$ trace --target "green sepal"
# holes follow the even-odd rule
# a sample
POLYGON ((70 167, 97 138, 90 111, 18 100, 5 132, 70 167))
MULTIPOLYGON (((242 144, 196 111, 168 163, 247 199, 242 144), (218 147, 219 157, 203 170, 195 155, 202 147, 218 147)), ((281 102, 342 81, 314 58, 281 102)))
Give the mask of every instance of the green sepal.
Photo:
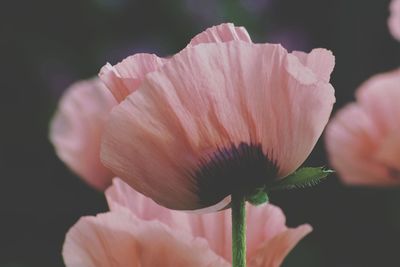
POLYGON ((334 171, 323 167, 305 167, 299 169, 293 173, 278 181, 269 186, 268 190, 284 190, 309 187, 316 185, 325 179, 329 174, 334 173, 334 171))
POLYGON ((256 189, 255 193, 247 197, 246 200, 251 203, 251 204, 256 206, 259 205, 263 204, 269 201, 269 198, 267 193, 265 189, 263 188, 258 188, 260 189, 256 189))

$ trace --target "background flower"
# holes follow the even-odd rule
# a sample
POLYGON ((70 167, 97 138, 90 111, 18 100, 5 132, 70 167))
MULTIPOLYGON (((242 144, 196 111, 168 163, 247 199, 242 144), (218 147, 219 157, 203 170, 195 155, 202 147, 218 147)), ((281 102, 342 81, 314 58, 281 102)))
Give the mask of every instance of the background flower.
MULTIPOLYGON (((230 266, 231 256, 231 244, 230 239, 231 233, 230 210, 209 214, 197 215, 169 210, 158 205, 148 198, 133 190, 119 179, 115 179, 112 187, 108 189, 106 193, 111 211, 94 217, 83 217, 71 228, 66 237, 63 252, 64 259, 67 267, 91 266, 95 267, 108 266, 137 266, 230 266)), ((280 209, 271 205, 256 206, 249 206, 247 221, 249 226, 247 236, 249 266, 276 267, 280 265, 287 254, 312 228, 308 225, 303 225, 292 229, 285 227, 285 217, 280 209)))
POLYGON ((112 173, 100 163, 100 143, 105 125, 112 107, 114 107, 117 103, 103 84, 96 77, 90 80, 77 82, 67 89, 60 101, 58 109, 52 120, 50 128, 50 139, 54 146, 58 156, 75 172, 80 176, 88 183, 99 190, 103 190, 109 186, 113 177, 112 173))
POLYGON ((337 170, 341 178, 346 182, 352 184, 381 185, 391 185, 400 184, 400 126, 398 122, 400 121, 400 108, 399 104, 400 98, 400 70, 396 70, 391 72, 377 75, 374 76, 367 81, 357 90, 356 95, 357 102, 348 105, 339 112, 328 126, 326 134, 326 139, 327 147, 333 167, 337 170))
POLYGON ((394 38, 395 38, 400 41, 400 1, 398 0, 392 0, 391 4, 390 5, 390 13, 391 13, 389 18, 388 21, 389 28, 394 38))

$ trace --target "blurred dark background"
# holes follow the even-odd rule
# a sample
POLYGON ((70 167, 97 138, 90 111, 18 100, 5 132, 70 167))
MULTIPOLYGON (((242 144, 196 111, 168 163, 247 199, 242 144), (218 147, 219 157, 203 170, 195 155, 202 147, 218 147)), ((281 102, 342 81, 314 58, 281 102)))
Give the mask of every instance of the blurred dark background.
MULTIPOLYGON (((389 0, 249 0, 217 1, 207 0, 155 1, 113 0, 53 0, 21 1, 2 1, 0 8, 0 139, 0 267, 63 266, 60 252, 66 231, 83 215, 91 215, 108 210, 103 195, 90 188, 71 172, 58 160, 48 140, 48 122, 64 89, 74 81, 94 76, 106 61, 114 63, 135 52, 153 52, 163 56, 172 54, 182 49, 193 36, 209 26, 229 21, 246 27, 256 42, 280 42, 290 50, 309 50, 314 47, 326 47, 334 52, 337 62, 332 81, 336 89, 337 101, 336 110, 353 99, 353 93, 359 84, 373 74, 393 69, 400 65, 400 44, 391 38, 386 25, 389 0)), ((385 189, 344 187, 333 175, 328 181, 312 189, 276 193, 271 196, 272 202, 282 207, 291 226, 307 222, 314 226, 314 232, 299 244, 286 260, 284 267, 311 267, 324 266, 331 267, 400 266, 400 190, 396 188, 385 189)), ((306 164, 315 166, 327 164, 322 140, 306 164)))

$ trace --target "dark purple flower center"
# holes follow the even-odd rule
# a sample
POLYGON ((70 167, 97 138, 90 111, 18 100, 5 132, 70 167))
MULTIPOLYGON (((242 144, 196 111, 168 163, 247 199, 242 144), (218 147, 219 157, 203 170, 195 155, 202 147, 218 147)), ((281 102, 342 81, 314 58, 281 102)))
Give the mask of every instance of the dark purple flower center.
POLYGON ((216 204, 227 196, 233 194, 240 194, 246 196, 250 196, 256 192, 256 190, 266 186, 277 178, 278 168, 277 164, 271 160, 263 152, 261 145, 242 143, 237 146, 233 145, 229 147, 220 148, 211 155, 201 160, 198 168, 193 175, 196 182, 201 203, 205 206, 210 206, 216 204))

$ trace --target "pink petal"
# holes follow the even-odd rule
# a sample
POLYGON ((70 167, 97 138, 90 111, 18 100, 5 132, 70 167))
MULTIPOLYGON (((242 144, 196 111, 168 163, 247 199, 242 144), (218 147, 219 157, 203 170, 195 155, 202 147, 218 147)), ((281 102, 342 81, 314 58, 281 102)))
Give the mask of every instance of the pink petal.
POLYGON ((142 220, 151 221, 158 221, 168 226, 172 229, 179 229, 188 233, 195 237, 201 237, 206 239, 209 243, 211 247, 217 254, 230 259, 230 253, 231 249, 230 244, 230 213, 228 210, 222 212, 206 214, 199 214, 187 213, 168 209, 161 206, 156 203, 151 199, 141 194, 134 190, 120 179, 114 178, 112 186, 107 189, 106 194, 107 200, 111 211, 118 211, 122 209, 128 209, 136 216, 142 220))
POLYGON ((127 209, 139 219, 149 221, 156 220, 172 228, 184 230, 190 233, 190 226, 188 222, 187 214, 183 212, 179 212, 162 207, 149 198, 139 193, 118 178, 115 178, 112 185, 106 191, 106 196, 109 207, 111 211, 118 211, 122 209, 127 209))
POLYGON ((254 257, 250 258, 248 266, 251 267, 280 267, 284 259, 287 255, 293 248, 301 239, 312 231, 312 227, 306 224, 298 227, 294 229, 288 229, 278 234, 273 238, 265 243, 258 251, 254 257))
POLYGON ((207 29, 193 38, 190 42, 188 46, 193 46, 204 43, 220 43, 232 41, 242 41, 250 43, 252 42, 250 37, 248 33, 244 27, 237 27, 233 25, 235 24, 229 23, 225 23, 217 26, 214 26, 207 29))
MULTIPOLYGON (((136 54, 131 56, 114 66, 113 66, 108 63, 101 69, 99 75, 102 80, 107 86, 114 96, 117 101, 120 102, 126 98, 131 93, 137 90, 146 74, 160 68, 168 60, 160 58, 153 54, 136 54)), ((250 37, 244 27, 236 27, 231 23, 227 23, 209 28, 192 39, 188 46, 194 46, 202 43, 221 42, 226 42, 236 40, 251 42, 250 37)))
POLYGON ((399 174, 400 170, 400 137, 400 127, 396 121, 400 121, 400 108, 398 104, 398 99, 400 99, 400 90, 398 86, 400 82, 400 70, 374 76, 361 86, 357 91, 357 102, 349 105, 341 110, 337 114, 327 128, 326 137, 326 143, 332 165, 338 172, 345 182, 351 184, 374 185, 387 185, 400 184, 399 174))
POLYGON ((364 110, 368 113, 372 120, 379 126, 378 129, 381 133, 388 133, 392 128, 396 128, 398 124, 392 123, 400 118, 400 105, 398 105, 400 96, 400 91, 399 87, 400 79, 400 69, 398 69, 393 71, 381 74, 378 74, 369 79, 363 84, 359 88, 356 93, 357 102, 359 102, 364 110))
POLYGON ((390 12, 391 12, 388 22, 389 29, 394 38, 400 41, 400 0, 392 0, 391 4, 390 5, 390 12))
POLYGON ((210 250, 205 241, 201 239, 194 238, 178 230, 172 231, 163 225, 157 222, 148 222, 142 221, 136 218, 128 212, 121 211, 102 214, 92 217, 83 217, 73 226, 67 234, 63 249, 63 255, 65 263, 67 267, 107 267, 111 266, 115 267, 138 266, 193 266, 212 267, 229 266, 229 264, 210 250))
MULTIPOLYGON (((214 213, 202 214, 192 214, 170 210, 158 205, 150 199, 135 191, 122 181, 118 179, 114 179, 113 185, 106 192, 107 198, 111 211, 117 211, 128 208, 134 215, 143 220, 150 221, 158 221, 166 225, 172 229, 179 229, 189 234, 194 237, 204 238, 212 250, 217 254, 230 262, 231 260, 231 211, 227 210, 214 213)), ((272 259, 283 259, 285 254, 301 239, 299 235, 297 242, 290 242, 285 239, 281 241, 280 235, 290 235, 287 237, 292 237, 292 232, 296 234, 301 230, 293 229, 288 229, 285 225, 285 216, 279 208, 272 205, 266 205, 255 207, 247 204, 247 244, 248 252, 247 256, 249 261, 256 257, 261 257, 260 248, 266 249, 272 259), (282 246, 286 249, 284 252, 282 246)), ((298 229, 303 229, 306 235, 304 227, 310 231, 310 226, 302 226, 298 229)))
POLYGON ((392 171, 398 172, 400 177, 400 124, 397 122, 400 121, 400 107, 399 103, 400 95, 400 69, 375 76, 363 84, 357 92, 357 101, 361 104, 368 114, 379 132, 381 138, 377 140, 379 148, 373 155, 375 160, 382 163, 392 171))
POLYGON ((352 104, 339 111, 335 117, 327 127, 326 136, 326 143, 329 154, 330 161, 333 167, 343 179, 346 183, 353 184, 375 184, 379 177, 385 177, 387 172, 385 167, 372 159, 371 154, 376 148, 376 142, 378 134, 371 120, 363 110, 355 104, 352 104))
POLYGON ((100 70, 99 77, 105 84, 112 93, 117 101, 120 102, 125 99, 128 95, 136 90, 140 85, 145 75, 150 72, 154 71, 161 67, 167 60, 160 58, 153 54, 136 54, 125 59, 121 62, 113 66, 108 63, 100 70))
MULTIPOLYGON (((285 225, 285 216, 279 208, 272 205, 263 205, 258 207, 247 205, 247 259, 249 263, 255 258, 261 257, 260 250, 267 250, 269 257, 283 260, 286 255, 304 235, 311 231, 311 227, 307 225, 308 232, 304 232, 303 236, 299 236, 297 242, 277 239, 277 237, 287 232, 290 233, 294 229, 288 229, 285 225), (282 250, 285 246, 285 251, 282 250)), ((215 213, 204 214, 190 217, 190 222, 192 229, 192 235, 204 238, 208 241, 209 246, 219 255, 231 262, 231 210, 228 210, 215 213)))
POLYGON ((93 79, 76 83, 66 90, 60 101, 58 109, 52 120, 50 128, 50 139, 54 146, 59 157, 75 172, 91 185, 99 190, 103 190, 110 184, 113 177, 110 171, 103 166, 100 161, 100 141, 106 121, 112 108, 117 104, 110 93, 106 89, 98 79, 93 79))
POLYGON ((332 52, 320 48, 312 50, 309 54, 299 51, 294 51, 292 54, 296 56, 303 65, 311 69, 313 73, 317 74, 320 78, 327 82, 330 80, 330 75, 334 68, 335 63, 335 59, 332 52))
MULTIPOLYGON (((286 220, 285 216, 280 208, 270 204, 266 205, 257 206, 247 205, 247 238, 248 260, 252 259, 255 255, 260 247, 267 241, 272 239, 276 236, 288 229, 285 224, 286 224, 286 220)), ((272 246, 270 249, 273 250, 272 246)))
POLYGON ((102 152, 102 161, 120 177, 133 187, 166 207, 177 209, 195 209, 204 208, 198 193, 197 180, 190 174, 196 171, 201 161, 208 158, 219 148, 243 143, 252 144, 261 144, 264 152, 270 160, 277 163, 279 169, 278 176, 282 177, 294 171, 308 156, 320 135, 328 119, 335 99, 333 87, 326 81, 329 70, 316 73, 314 69, 331 67, 325 58, 333 59, 331 53, 325 50, 315 51, 325 60, 309 60, 305 66, 296 56, 287 53, 281 46, 267 44, 259 45, 236 41, 225 43, 210 43, 187 48, 175 56, 158 71, 148 74, 137 92, 131 95, 114 110, 103 139, 102 152))

